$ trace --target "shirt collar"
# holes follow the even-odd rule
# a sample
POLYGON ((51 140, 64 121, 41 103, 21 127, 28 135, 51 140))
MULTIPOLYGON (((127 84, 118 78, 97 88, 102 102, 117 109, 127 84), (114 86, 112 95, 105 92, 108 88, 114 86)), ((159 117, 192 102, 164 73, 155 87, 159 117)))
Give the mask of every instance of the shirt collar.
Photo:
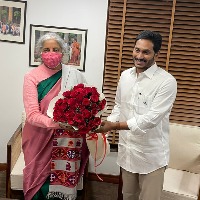
MULTIPOLYGON (((149 68, 145 71, 143 72, 141 73, 145 75, 150 79, 151 79, 158 68, 157 64, 156 63, 154 64, 149 68)), ((132 74, 136 74, 136 67, 133 67, 130 73, 132 74)))
POLYGON ((158 68, 158 67, 156 63, 153 65, 145 71, 143 73, 148 77, 150 78, 148 79, 151 79, 158 68))

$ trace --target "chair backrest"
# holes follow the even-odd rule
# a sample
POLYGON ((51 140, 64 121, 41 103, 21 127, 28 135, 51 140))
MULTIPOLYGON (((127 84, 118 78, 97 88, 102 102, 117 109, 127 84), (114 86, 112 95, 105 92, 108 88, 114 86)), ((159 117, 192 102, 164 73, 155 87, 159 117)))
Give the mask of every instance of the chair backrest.
POLYGON ((169 167, 172 168, 186 171, 196 173, 200 173, 200 129, 199 127, 186 125, 171 123, 170 126, 170 136, 169 134, 170 142, 170 156, 169 167))

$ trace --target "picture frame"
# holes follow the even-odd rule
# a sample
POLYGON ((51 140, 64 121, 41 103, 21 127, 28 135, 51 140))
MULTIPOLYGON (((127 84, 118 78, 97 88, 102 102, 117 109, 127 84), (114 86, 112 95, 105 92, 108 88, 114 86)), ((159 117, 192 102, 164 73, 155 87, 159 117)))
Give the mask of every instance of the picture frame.
POLYGON ((62 39, 66 42, 66 52, 63 56, 62 62, 63 64, 72 66, 76 68, 81 71, 85 71, 86 48, 87 38, 87 29, 72 28, 62 27, 51 26, 39 25, 30 24, 30 35, 29 56, 29 65, 35 67, 36 67, 41 64, 41 56, 37 54, 36 47, 37 42, 40 37, 48 32, 54 32, 60 35, 62 39))
POLYGON ((15 0, 9 1, 11 0, 8 0, 4 1, 0 1, 0 41, 4 42, 19 43, 24 44, 25 42, 25 34, 26 20, 26 16, 27 2, 25 1, 19 1, 15 0))

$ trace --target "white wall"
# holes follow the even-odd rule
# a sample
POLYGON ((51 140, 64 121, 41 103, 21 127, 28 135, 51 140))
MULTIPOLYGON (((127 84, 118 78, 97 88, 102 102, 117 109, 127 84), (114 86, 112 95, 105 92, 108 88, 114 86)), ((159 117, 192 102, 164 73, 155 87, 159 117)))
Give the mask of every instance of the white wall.
POLYGON ((22 96, 23 76, 27 71, 33 69, 29 65, 29 46, 30 24, 35 24, 51 26, 88 29, 87 40, 87 44, 85 72, 84 74, 89 84, 96 86, 100 90, 102 86, 104 63, 105 41, 107 12, 108 0, 32 0, 28 0, 27 5, 25 41, 25 44, 9 43, 0 41, 0 64, 1 68, 0 79, 0 94, 1 92, 0 106, 0 163, 6 163, 6 146, 9 139, 21 122, 21 115, 23 108, 22 96))

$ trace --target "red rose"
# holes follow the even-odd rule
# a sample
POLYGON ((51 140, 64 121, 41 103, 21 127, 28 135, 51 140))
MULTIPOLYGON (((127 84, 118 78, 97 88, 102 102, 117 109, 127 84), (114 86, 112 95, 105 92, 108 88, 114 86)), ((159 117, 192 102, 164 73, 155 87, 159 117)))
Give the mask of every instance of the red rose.
POLYGON ((77 90, 72 90, 74 91, 71 91, 70 97, 75 98, 77 98, 75 97, 79 94, 77 90))
POLYGON ((100 95, 95 87, 93 87, 92 86, 91 91, 93 95, 97 95, 100 96, 100 95))
POLYGON ((93 123, 96 125, 94 126, 99 126, 101 124, 101 120, 100 117, 95 117, 95 120, 94 118, 93 123))
POLYGON ((86 106, 90 105, 90 103, 89 99, 85 98, 84 98, 82 103, 85 107, 86 106))
POLYGON ((99 107, 99 109, 102 110, 104 109, 106 104, 106 100, 104 99, 100 102, 99 107))
POLYGON ((83 114, 76 114, 73 119, 74 119, 74 121, 78 123, 82 123, 83 120, 84 122, 84 119, 82 115, 83 114))
POLYGON ((65 113, 64 112, 64 116, 66 117, 66 119, 72 118, 77 114, 73 111, 69 111, 65 113))
POLYGON ((77 102, 81 103, 82 102, 84 97, 83 93, 81 93, 77 95, 76 100, 77 102))
POLYGON ((81 93, 83 93, 84 89, 82 88, 77 88, 75 91, 80 94, 81 93))
POLYGON ((62 113, 54 111, 53 116, 53 117, 55 121, 60 121, 58 120, 62 117, 62 113))
POLYGON ((76 98, 69 98, 67 102, 69 105, 70 106, 74 105, 76 102, 76 98))
POLYGON ((97 108, 92 108, 91 112, 94 117, 98 112, 97 108))
POLYGON ((76 90, 78 88, 84 88, 85 87, 84 84, 81 83, 75 86, 74 87, 73 89, 76 90))
POLYGON ((99 95, 95 94, 94 94, 90 97, 91 101, 96 102, 100 101, 99 100, 99 95))
POLYGON ((72 126, 76 126, 76 123, 75 123, 73 118, 68 118, 67 123, 72 126))
POLYGON ((101 119, 99 117, 95 117, 93 120, 89 121, 88 125, 92 131, 93 130, 96 129, 101 123, 101 119))
POLYGON ((87 95, 91 94, 89 95, 91 95, 92 91, 90 87, 85 87, 85 89, 84 90, 87 95))
POLYGON ((93 109, 97 109, 98 108, 98 104, 93 102, 91 105, 92 110, 93 109))
POLYGON ((87 126, 82 125, 78 126, 78 127, 80 131, 88 133, 90 130, 87 126))
POLYGON ((69 98, 71 93, 71 91, 65 91, 63 94, 64 97, 69 98))
POLYGON ((91 117, 91 112, 89 110, 85 109, 83 109, 82 112, 83 118, 87 118, 87 119, 91 117))

